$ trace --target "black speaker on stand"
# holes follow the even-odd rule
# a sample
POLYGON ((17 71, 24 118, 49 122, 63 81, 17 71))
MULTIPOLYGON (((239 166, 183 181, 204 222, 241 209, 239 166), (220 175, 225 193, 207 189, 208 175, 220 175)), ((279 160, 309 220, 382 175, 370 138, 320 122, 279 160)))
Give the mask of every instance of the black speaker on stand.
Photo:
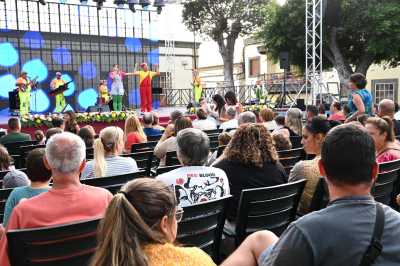
POLYGON ((337 28, 341 26, 342 14, 341 4, 341 0, 330 0, 328 1, 327 1, 325 14, 326 18, 326 22, 328 26, 333 27, 337 27, 337 28))

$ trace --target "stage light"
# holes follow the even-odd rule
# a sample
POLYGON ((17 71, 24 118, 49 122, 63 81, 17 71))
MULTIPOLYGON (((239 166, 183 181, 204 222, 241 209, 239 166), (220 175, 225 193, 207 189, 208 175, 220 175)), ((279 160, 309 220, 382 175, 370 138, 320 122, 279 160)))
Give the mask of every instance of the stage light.
POLYGON ((130 10, 134 13, 136 12, 135 5, 136 4, 133 4, 129 3, 128 5, 130 10))
POLYGON ((106 1, 103 0, 92 0, 97 3, 97 9, 100 10, 101 10, 102 7, 104 2, 106 1))
POLYGON ((149 6, 150 4, 150 0, 140 0, 139 3, 143 8, 149 6))
POLYGON ((80 3, 83 5, 87 5, 88 4, 88 0, 80 0, 80 3))
POLYGON ((114 2, 115 6, 116 4, 118 8, 124 8, 124 6, 126 2, 125 0, 115 0, 114 2))
POLYGON ((45 5, 46 5, 46 1, 44 0, 38 0, 40 4, 45 5))
POLYGON ((165 1, 163 0, 155 0, 154 3, 154 7, 158 8, 157 9, 157 13, 160 14, 161 14, 163 6, 164 8, 165 6, 165 1))

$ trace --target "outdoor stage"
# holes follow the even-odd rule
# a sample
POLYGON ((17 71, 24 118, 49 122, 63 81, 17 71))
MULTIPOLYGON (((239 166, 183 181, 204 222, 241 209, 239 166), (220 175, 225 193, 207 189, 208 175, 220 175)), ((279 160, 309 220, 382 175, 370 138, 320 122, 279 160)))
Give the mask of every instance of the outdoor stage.
MULTIPOLYGON (((162 107, 156 110, 152 110, 157 113, 158 113, 159 117, 160 123, 163 126, 167 125, 169 118, 170 113, 175 110, 178 110, 185 114, 187 108, 181 107, 162 107)), ((100 122, 82 123, 78 124, 82 127, 86 125, 90 125, 94 127, 97 134, 102 129, 109 126, 117 126, 124 129, 124 125, 125 121, 117 121, 112 123, 106 122, 100 122)), ((0 129, 8 129, 7 121, 11 117, 9 113, 2 110, 0 113, 0 129)), ((33 137, 35 131, 39 129, 43 130, 45 133, 49 127, 43 125, 36 127, 23 127, 21 131, 25 133, 29 134, 33 137)), ((195 119, 195 115, 191 115, 191 120, 195 119)), ((141 112, 137 112, 137 114, 141 119, 140 113, 141 112)))

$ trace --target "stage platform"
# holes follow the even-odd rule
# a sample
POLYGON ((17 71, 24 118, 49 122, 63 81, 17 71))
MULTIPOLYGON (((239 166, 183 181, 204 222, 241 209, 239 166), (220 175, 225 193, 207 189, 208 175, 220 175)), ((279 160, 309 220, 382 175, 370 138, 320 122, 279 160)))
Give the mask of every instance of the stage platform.
MULTIPOLYGON (((170 113, 175 110, 179 110, 183 113, 187 112, 185 107, 160 107, 162 108, 152 110, 157 113, 158 113, 161 126, 162 125, 166 125, 168 122, 170 113)), ((97 134, 103 128, 108 126, 112 126, 112 125, 121 127, 123 129, 124 125, 124 121, 120 121, 112 123, 100 122, 96 122, 89 124, 94 127, 97 134)), ((8 120, 11 116, 8 111, 8 109, 0 111, 0 129, 9 129, 7 124, 8 120)), ((39 127, 22 128, 22 132, 30 134, 33 136, 35 130, 39 129, 46 130, 47 128, 43 126, 39 127)), ((140 110, 136 110, 137 114, 141 119, 140 110)), ((192 114, 191 118, 194 119, 194 117, 192 114)), ((84 124, 80 124, 80 126, 84 126, 84 124)))

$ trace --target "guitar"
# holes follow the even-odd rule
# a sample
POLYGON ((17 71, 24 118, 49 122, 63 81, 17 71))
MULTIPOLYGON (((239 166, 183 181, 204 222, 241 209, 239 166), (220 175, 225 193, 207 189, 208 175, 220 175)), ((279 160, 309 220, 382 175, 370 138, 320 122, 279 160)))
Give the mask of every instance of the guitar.
POLYGON ((72 83, 73 82, 72 80, 64 84, 59 86, 59 87, 54 90, 51 90, 49 94, 50 96, 54 96, 62 93, 67 90, 68 90, 68 84, 72 83))
MULTIPOLYGON (((31 87, 32 88, 36 88, 37 84, 38 84, 37 79, 40 77, 38 76, 37 76, 29 82, 29 84, 31 87)), ((26 90, 26 84, 24 87, 19 87, 19 85, 17 89, 19 93, 19 91, 25 92, 26 90)))

